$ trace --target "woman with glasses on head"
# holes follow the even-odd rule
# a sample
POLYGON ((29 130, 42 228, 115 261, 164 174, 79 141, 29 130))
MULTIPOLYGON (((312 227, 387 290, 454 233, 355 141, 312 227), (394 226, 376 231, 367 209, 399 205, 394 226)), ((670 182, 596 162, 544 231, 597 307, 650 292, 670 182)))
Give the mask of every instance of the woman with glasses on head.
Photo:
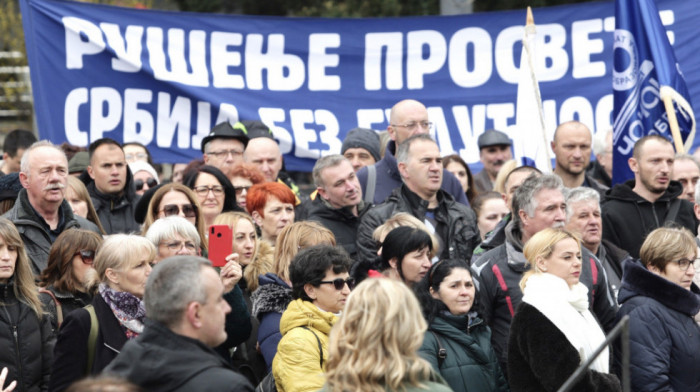
POLYGON ((86 276, 88 271, 93 270, 93 264, 96 250, 102 242, 102 237, 91 231, 79 229, 70 229, 60 234, 52 245, 49 253, 47 266, 39 277, 40 297, 45 309, 49 313, 53 329, 57 330, 65 317, 70 313, 91 303, 94 293, 87 290, 86 283, 86 276))
POLYGON ((291 262, 289 272, 292 285, 292 293, 294 300, 289 304, 280 321, 280 331, 282 335, 273 363, 272 370, 278 391, 315 391, 322 387, 325 381, 323 375, 328 357, 328 335, 345 305, 348 296, 354 285, 354 279, 350 278, 348 273, 352 261, 344 250, 335 246, 317 245, 300 251, 291 262))
POLYGON ((247 163, 238 163, 233 167, 230 178, 236 194, 236 202, 244 211, 246 208, 246 199, 248 190, 254 185, 265 182, 265 177, 255 165, 247 163))
MULTIPOLYGON (((53 354, 52 350, 54 341, 49 316, 43 313, 31 266, 19 233, 11 221, 0 217, 0 368, 6 367, 8 371, 2 370, 0 388, 4 388, 3 382, 16 382, 16 391, 46 391, 48 387, 50 370, 53 354)), ((8 386, 5 390, 13 390, 8 386)))
POLYGON ((176 183, 169 183, 160 186, 155 192, 149 203, 141 233, 145 235, 153 222, 160 218, 176 215, 184 218, 195 226, 200 236, 202 249, 206 251, 207 245, 204 224, 204 220, 200 213, 200 208, 197 196, 191 189, 184 185, 176 183))
POLYGON ((201 209, 201 214, 204 220, 205 231, 212 225, 215 218, 223 212, 236 211, 242 210, 236 205, 236 193, 231 183, 220 170, 212 166, 204 165, 197 169, 187 173, 182 183, 192 189, 197 196, 201 209))
POLYGON ((485 321, 481 318, 477 310, 476 291, 472 275, 466 263, 456 260, 446 259, 434 264, 415 290, 422 307, 428 326, 419 354, 432 365, 435 370, 439 372, 455 392, 478 391, 483 392, 498 391, 505 392, 509 389, 491 344, 491 332, 485 321))
POLYGON ((595 358, 594 353, 605 341, 605 336, 596 319, 589 310, 588 288, 578 280, 582 270, 581 243, 576 235, 564 229, 545 228, 537 233, 526 242, 523 253, 531 268, 524 274, 520 284, 523 294, 522 302, 518 306, 511 324, 508 344, 507 371, 511 391, 557 391, 577 369, 581 364, 591 358, 592 362, 579 381, 573 385, 571 391, 620 391, 621 387, 617 377, 609 373, 610 355, 607 347, 595 358))
POLYGON ((368 279, 356 287, 348 298, 342 314, 331 332, 327 360, 326 383, 320 392, 373 391, 403 391, 408 392, 429 391, 442 392, 451 391, 444 381, 431 367, 429 363, 418 356, 417 352, 426 330, 426 324, 421 315, 419 304, 412 292, 402 283, 387 279, 368 279))
POLYGON ((59 330, 55 348, 49 390, 62 392, 72 383, 86 376, 100 373, 116 356, 127 341, 136 337, 142 332, 145 308, 142 300, 146 283, 156 251, 152 243, 144 237, 132 234, 117 234, 107 237, 97 250, 94 262, 94 270, 89 271, 87 289, 96 291, 91 306, 75 310, 66 316, 59 330), (90 330, 97 328, 97 335, 91 339, 90 330))
MULTIPOLYGON (((692 282, 696 271, 700 266, 695 238, 687 229, 666 227, 654 230, 646 238, 640 249, 641 262, 629 261, 623 264, 623 278, 618 297, 621 306, 617 316, 619 320, 627 314, 630 318, 630 353, 631 391, 700 391, 700 362, 697 357, 700 352, 700 328, 693 318, 700 310, 700 289, 692 282)), ((618 342, 615 352, 615 365, 618 375, 621 370, 621 350, 618 342)))
POLYGON ((82 217, 97 225, 102 234, 107 234, 102 226, 86 187, 85 184, 76 177, 72 176, 68 176, 67 179, 65 195, 65 199, 70 205, 75 215, 82 217))

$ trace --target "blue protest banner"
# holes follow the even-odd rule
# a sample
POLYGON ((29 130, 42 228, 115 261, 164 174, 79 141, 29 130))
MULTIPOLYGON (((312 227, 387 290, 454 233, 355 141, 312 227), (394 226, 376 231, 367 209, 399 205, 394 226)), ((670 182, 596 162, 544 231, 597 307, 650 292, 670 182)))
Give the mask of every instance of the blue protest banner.
POLYGON ((613 183, 619 183, 634 177, 627 163, 633 152, 634 142, 643 136, 653 134, 660 135, 672 140, 671 130, 663 99, 666 94, 675 101, 674 109, 678 123, 682 142, 686 142, 686 150, 692 146, 695 130, 695 120, 691 105, 691 100, 684 77, 659 16, 657 8, 651 0, 616 0, 616 28, 614 36, 615 57, 613 75, 614 103, 613 170, 613 183))
MULTIPOLYGON (((381 130, 387 127, 389 108, 401 99, 414 98, 427 105, 434 132, 443 154, 458 152, 471 164, 478 163, 477 137, 491 127, 509 132, 516 121, 515 105, 525 10, 460 16, 359 19, 284 18, 199 14, 130 9, 58 0, 20 0, 40 137, 83 146, 104 135, 122 142, 139 141, 147 146, 157 162, 181 162, 200 157, 202 139, 218 121, 260 119, 271 127, 285 157, 287 170, 310 170, 317 157, 339 152, 345 132, 357 126, 381 130)), ((613 52, 614 8, 611 2, 533 9, 537 23, 535 71, 539 82, 546 128, 550 138, 557 123, 577 118, 595 131, 608 129, 612 123, 613 97, 611 85, 613 52)), ((684 0, 663 0, 658 3, 667 29, 675 35, 674 48, 686 74, 691 97, 700 95, 700 43, 695 37, 700 8, 684 0)))

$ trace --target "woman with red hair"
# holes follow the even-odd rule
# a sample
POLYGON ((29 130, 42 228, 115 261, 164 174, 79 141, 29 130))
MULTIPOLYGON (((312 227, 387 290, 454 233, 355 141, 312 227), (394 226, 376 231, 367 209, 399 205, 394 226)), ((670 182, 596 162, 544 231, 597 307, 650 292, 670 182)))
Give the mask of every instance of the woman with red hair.
POLYGON ((255 165, 248 163, 239 163, 234 166, 230 175, 230 180, 235 190, 236 202, 242 209, 246 210, 246 203, 247 193, 251 186, 265 182, 264 176, 255 165))
POLYGON ((294 221, 295 214, 294 207, 296 200, 294 193, 285 185, 281 183, 271 182, 264 183, 253 185, 248 191, 246 199, 246 208, 258 227, 260 227, 262 239, 274 246, 279 233, 288 225, 294 221))

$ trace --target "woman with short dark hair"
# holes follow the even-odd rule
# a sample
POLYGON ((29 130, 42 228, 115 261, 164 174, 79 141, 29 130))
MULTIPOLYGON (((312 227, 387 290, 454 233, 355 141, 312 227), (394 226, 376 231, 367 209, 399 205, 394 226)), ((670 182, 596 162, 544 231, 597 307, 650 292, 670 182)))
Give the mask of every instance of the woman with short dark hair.
POLYGON ((432 237, 425 231, 420 229, 407 226, 402 226, 394 229, 386 236, 381 246, 381 254, 379 270, 386 276, 401 280, 411 288, 423 278, 432 264, 431 260, 434 250, 432 237))
POLYGON ((290 276, 294 300, 289 304, 280 321, 280 331, 282 335, 273 364, 272 371, 279 391, 319 390, 325 382, 323 374, 328 357, 328 336, 333 325, 337 320, 354 285, 354 279, 350 278, 348 273, 352 261, 344 250, 332 246, 320 245, 301 250, 290 264, 290 276))

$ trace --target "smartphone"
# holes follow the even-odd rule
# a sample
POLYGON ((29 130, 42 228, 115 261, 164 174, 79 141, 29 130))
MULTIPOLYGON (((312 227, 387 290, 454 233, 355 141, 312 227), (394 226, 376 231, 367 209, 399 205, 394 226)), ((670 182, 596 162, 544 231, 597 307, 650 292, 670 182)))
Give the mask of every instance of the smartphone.
POLYGON ((232 229, 227 225, 212 225, 209 230, 208 249, 208 258, 214 267, 223 267, 226 263, 225 258, 232 253, 232 242, 233 238, 232 229))

